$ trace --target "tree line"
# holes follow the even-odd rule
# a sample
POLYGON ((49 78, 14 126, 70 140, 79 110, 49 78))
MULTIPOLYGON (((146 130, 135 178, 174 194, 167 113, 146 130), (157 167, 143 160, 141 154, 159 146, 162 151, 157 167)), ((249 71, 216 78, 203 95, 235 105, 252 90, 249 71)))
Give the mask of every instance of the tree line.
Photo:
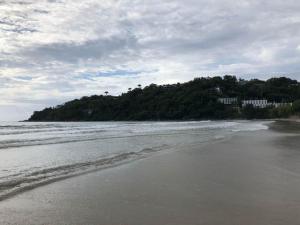
POLYGON ((127 92, 117 96, 111 96, 108 91, 103 95, 95 95, 88 97, 84 97, 70 101, 58 106, 46 108, 43 110, 34 112, 28 121, 128 121, 151 120, 191 120, 214 119, 255 119, 278 118, 288 117, 292 115, 298 115, 300 112, 300 83, 287 77, 273 78, 266 80, 253 79, 251 80, 238 79, 234 76, 227 75, 222 77, 201 77, 185 83, 162 85, 152 84, 143 88, 140 85, 134 89, 129 88, 127 92), (277 108, 273 107, 269 107, 262 109, 256 108, 250 105, 241 108, 241 99, 266 99, 272 102, 290 102, 294 104, 283 106, 277 108), (225 97, 237 97, 239 102, 235 105, 224 105, 217 100, 225 97))

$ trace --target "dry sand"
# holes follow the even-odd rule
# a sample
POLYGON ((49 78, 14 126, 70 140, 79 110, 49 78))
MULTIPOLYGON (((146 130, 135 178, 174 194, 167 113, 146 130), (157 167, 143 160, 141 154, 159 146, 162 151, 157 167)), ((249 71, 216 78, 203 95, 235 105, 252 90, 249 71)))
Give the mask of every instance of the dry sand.
POLYGON ((117 167, 61 181, 32 190, 0 202, 0 224, 29 224, 112 225, 190 225, 198 224, 217 225, 300 225, 300 145, 299 130, 292 128, 284 128, 289 122, 279 122, 272 130, 240 133, 229 140, 174 152, 165 152, 146 159, 141 160, 117 167))

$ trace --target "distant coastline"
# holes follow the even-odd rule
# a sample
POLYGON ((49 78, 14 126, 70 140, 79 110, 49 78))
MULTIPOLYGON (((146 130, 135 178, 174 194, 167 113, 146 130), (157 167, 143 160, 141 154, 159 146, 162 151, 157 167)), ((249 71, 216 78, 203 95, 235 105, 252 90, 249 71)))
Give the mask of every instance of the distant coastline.
POLYGON ((88 97, 84 97, 53 107, 46 108, 40 111, 36 111, 27 121, 32 121, 45 122, 50 121, 57 122, 62 121, 66 122, 87 121, 174 121, 207 120, 244 119, 295 119, 299 120, 300 110, 300 83, 296 80, 284 77, 276 78, 272 78, 266 81, 256 79, 248 80, 238 79, 234 76, 227 75, 223 77, 218 77, 196 78, 192 81, 185 83, 180 83, 169 85, 158 85, 152 84, 143 88, 140 84, 135 88, 129 88, 127 93, 124 93, 119 96, 111 96, 107 90, 104 95, 95 95, 88 97))

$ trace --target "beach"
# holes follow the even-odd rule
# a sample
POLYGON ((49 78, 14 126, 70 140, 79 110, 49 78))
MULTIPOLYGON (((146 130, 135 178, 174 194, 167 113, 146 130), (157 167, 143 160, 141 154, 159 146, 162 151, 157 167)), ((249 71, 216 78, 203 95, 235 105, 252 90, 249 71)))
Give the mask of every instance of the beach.
POLYGON ((295 126, 293 122, 280 122, 275 125, 270 125, 271 129, 252 132, 239 132, 229 138, 203 144, 174 151, 165 151, 133 162, 56 182, 25 192, 0 202, 0 224, 64 224, 117 225, 121 224, 140 225, 203 224, 214 225, 218 224, 227 225, 242 224, 269 225, 300 225, 300 146, 298 125, 295 126))

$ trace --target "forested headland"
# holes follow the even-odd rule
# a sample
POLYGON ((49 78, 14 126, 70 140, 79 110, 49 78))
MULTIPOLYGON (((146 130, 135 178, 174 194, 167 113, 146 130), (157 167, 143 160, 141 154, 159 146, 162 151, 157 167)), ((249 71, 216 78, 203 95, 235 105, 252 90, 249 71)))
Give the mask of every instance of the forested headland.
POLYGON ((234 76, 228 76, 221 77, 216 77, 196 78, 190 82, 164 85, 160 85, 152 84, 143 88, 139 85, 135 88, 129 88, 128 92, 117 96, 111 96, 108 91, 103 95, 95 95, 88 97, 84 97, 70 101, 58 106, 46 108, 44 110, 34 112, 28 121, 119 121, 170 120, 191 120, 214 119, 252 119, 285 118, 300 114, 300 83, 287 77, 273 78, 265 81, 256 79, 248 80, 238 79, 234 76), (271 102, 284 103, 293 103, 277 107, 271 107, 260 108, 249 105, 242 107, 242 100, 248 100, 265 99, 271 102), (217 99, 229 97, 237 98, 236 104, 228 105, 223 104, 217 99))

